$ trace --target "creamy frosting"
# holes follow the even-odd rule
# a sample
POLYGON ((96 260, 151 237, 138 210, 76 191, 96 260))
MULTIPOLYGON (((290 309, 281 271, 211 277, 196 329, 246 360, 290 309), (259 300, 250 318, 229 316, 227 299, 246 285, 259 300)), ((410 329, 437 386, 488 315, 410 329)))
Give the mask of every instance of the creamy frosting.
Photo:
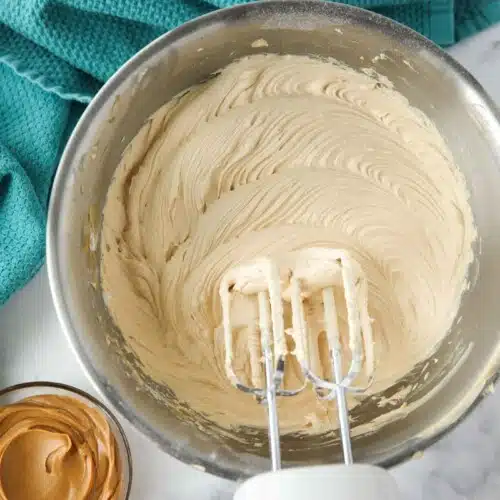
MULTIPOLYGON (((151 377, 173 389, 178 398, 223 426, 265 425, 264 411, 247 395, 232 387, 225 374, 221 303, 218 292, 222 277, 232 268, 261 257, 277 258, 284 253, 312 247, 343 248, 362 268, 368 281, 368 306, 372 322, 376 367, 372 393, 386 389, 432 352, 451 326, 464 288, 475 232, 465 184, 441 135, 431 121, 399 94, 385 78, 353 70, 336 62, 300 56, 254 55, 232 63, 211 79, 168 102, 153 115, 127 147, 110 186, 103 219, 101 276, 110 314, 151 377)), ((334 407, 318 400, 309 388, 296 397, 279 399, 281 430, 321 432, 337 424, 334 407)), ((234 362, 236 373, 251 380, 247 337, 255 334, 258 317, 255 297, 235 293, 231 318, 235 329, 234 362)), ((326 370, 323 306, 312 293, 307 309, 309 340, 319 362, 316 371, 326 370)), ((288 356, 284 385, 290 389, 301 385, 303 376, 296 358, 288 356)), ((339 324, 343 340, 346 335, 345 314, 340 313, 339 324)), ((285 327, 290 329, 290 314, 285 310, 285 327)))
POLYGON ((52 395, 38 395, 0 408, 0 500, 19 500, 47 498, 55 500, 113 500, 119 498, 121 481, 121 469, 116 441, 104 416, 97 410, 72 397, 52 395))

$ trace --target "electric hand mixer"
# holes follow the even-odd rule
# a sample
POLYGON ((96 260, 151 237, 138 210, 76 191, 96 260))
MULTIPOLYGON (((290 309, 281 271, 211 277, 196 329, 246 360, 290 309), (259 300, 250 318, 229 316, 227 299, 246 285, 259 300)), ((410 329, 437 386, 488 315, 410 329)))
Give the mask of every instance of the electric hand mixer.
POLYGON ((326 248, 310 248, 280 256, 279 262, 264 258, 230 270, 221 280, 220 291, 225 348, 225 368, 228 378, 235 387, 254 396, 267 406, 271 463, 273 473, 258 476, 245 483, 236 494, 236 500, 254 499, 258 495, 261 500, 268 498, 294 500, 309 498, 312 492, 317 498, 390 500, 397 498, 397 488, 391 476, 380 468, 353 464, 346 392, 362 393, 368 389, 373 379, 374 367, 374 354, 371 321, 368 312, 368 287, 366 278, 360 266, 346 251, 326 248), (290 469, 277 473, 281 468, 280 436, 276 397, 293 397, 306 388, 308 380, 314 387, 318 398, 327 400, 336 399, 344 461, 348 467, 330 466, 290 469), (252 385, 243 384, 233 368, 233 326, 231 318, 232 295, 236 293, 257 296, 258 326, 249 329, 248 340, 252 385), (321 294, 326 336, 331 364, 332 379, 316 374, 313 368, 319 361, 311 358, 319 353, 312 347, 303 303, 314 295, 321 294), (286 337, 287 332, 295 342, 294 354, 302 367, 305 382, 295 390, 282 388, 288 351, 286 337), (342 345, 334 289, 340 287, 343 291, 348 331, 348 347, 352 357, 346 375, 344 375, 342 345), (285 330, 283 300, 290 303, 292 328, 285 330), (362 372, 366 381, 364 385, 354 385, 362 372), (259 386, 264 361, 265 386, 259 386))

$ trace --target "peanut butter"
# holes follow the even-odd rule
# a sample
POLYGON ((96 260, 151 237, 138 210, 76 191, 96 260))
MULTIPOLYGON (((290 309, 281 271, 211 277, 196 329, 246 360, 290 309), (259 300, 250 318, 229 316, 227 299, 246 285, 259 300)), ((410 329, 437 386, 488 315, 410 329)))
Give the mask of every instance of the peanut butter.
POLYGON ((120 492, 121 470, 117 444, 106 418, 101 412, 72 397, 53 395, 38 395, 4 407, 0 409, 0 500, 50 499, 55 500, 106 500, 117 499, 120 492))

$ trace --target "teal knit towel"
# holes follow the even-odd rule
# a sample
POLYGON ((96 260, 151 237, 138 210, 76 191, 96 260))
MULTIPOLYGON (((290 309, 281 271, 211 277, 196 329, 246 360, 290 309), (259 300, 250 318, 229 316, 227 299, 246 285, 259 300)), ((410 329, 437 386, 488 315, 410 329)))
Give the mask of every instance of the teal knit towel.
MULTIPOLYGON (((44 260, 45 221, 50 187, 59 156, 70 131, 83 109, 102 84, 123 63, 147 43, 166 31, 196 16, 246 0, 0 0, 0 306, 35 274, 44 260)), ((500 20, 500 2, 496 0, 343 0, 348 4, 369 8, 406 24, 444 46, 500 20)))

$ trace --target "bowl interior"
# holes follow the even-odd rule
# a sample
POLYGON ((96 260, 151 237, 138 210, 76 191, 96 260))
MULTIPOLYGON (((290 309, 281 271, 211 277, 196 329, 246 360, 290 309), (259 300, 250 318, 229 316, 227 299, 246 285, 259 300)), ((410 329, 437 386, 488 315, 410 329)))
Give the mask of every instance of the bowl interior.
MULTIPOLYGON (((126 345, 108 315, 99 286, 99 249, 100 219, 108 186, 124 148, 152 113, 171 98, 241 56, 265 52, 333 57, 355 68, 372 68, 389 78, 404 96, 433 120, 447 142, 468 183, 479 239, 470 273, 472 285, 464 295, 457 322, 435 354, 384 394, 389 397, 405 386, 413 389, 397 403, 400 419, 354 439, 355 460, 388 465, 412 454, 449 427, 468 409, 497 368, 500 310, 495 303, 496 284, 500 278, 500 269, 495 260, 500 245, 500 213, 494 203, 499 194, 500 178, 498 140, 500 128, 490 103, 470 76, 436 47, 408 29, 365 11, 327 3, 313 2, 265 2, 223 10, 187 24, 167 34, 139 53, 108 82, 84 114, 66 149, 56 177, 49 214, 48 243, 49 274, 57 311, 80 361, 100 391, 133 424, 175 457, 226 477, 239 478, 269 469, 267 449, 247 445, 246 440, 266 442, 266 432, 240 428, 232 434, 223 432, 202 416, 174 403, 176 397, 168 387, 156 383, 144 373, 140 361, 126 345), (266 40, 267 46, 251 46, 256 39, 266 40)), ((282 443, 285 466, 332 462, 342 458, 337 436, 335 432, 305 439, 286 435, 282 443)), ((352 413, 355 427, 379 416, 380 423, 388 409, 368 399, 352 413)))

